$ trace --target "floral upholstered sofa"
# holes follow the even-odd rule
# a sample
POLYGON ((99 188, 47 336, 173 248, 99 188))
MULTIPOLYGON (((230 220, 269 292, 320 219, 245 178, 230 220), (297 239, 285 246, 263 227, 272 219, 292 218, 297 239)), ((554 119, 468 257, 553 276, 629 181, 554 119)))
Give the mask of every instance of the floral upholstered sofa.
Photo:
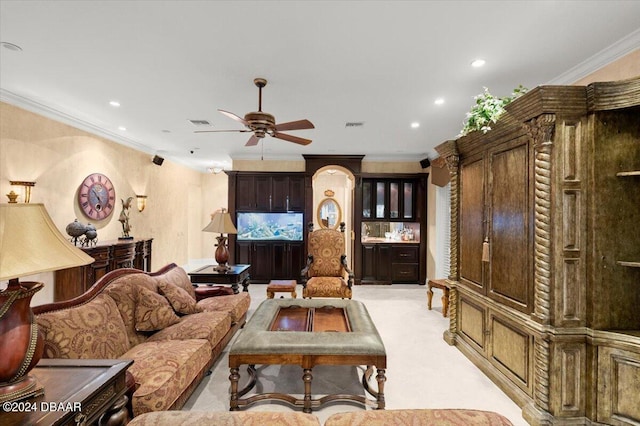
MULTIPOLYGON (((366 410, 332 414, 324 421, 324 426, 478 426, 514 426, 507 418, 495 412, 469 409, 398 409, 394 410, 366 410)), ((285 412, 255 411, 237 412, 196 412, 174 411, 149 413, 135 418, 129 425, 134 426, 217 426, 221 425, 230 426, 321 426, 320 420, 315 415, 289 411, 285 412)))
POLYGON ((89 359, 131 359, 135 361, 128 370, 127 377, 130 388, 130 408, 134 416, 153 411, 180 409, 234 334, 245 322, 251 299, 247 292, 208 298, 196 302, 195 293, 186 272, 175 264, 171 264, 154 273, 147 273, 134 269, 118 269, 107 274, 98 281, 84 294, 71 300, 33 307, 41 333, 44 338, 44 358, 89 359))

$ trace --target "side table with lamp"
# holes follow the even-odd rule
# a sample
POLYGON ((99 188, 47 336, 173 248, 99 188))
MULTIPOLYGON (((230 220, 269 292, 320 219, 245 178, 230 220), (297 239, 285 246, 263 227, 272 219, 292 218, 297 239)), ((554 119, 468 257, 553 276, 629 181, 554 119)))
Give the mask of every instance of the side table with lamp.
POLYGON ((67 268, 79 267, 91 263, 95 260, 70 243, 58 230, 48 214, 43 204, 0 204, 0 281, 8 281, 7 287, 0 291, 0 402, 2 406, 0 413, 0 424, 8 426, 21 425, 106 424, 118 426, 128 423, 126 370, 133 363, 129 360, 90 360, 42 359, 44 343, 30 305, 32 296, 44 287, 44 283, 19 281, 20 277, 67 268))
POLYGON ((196 295, 197 299, 218 295, 226 294, 227 287, 215 286, 211 288, 211 284, 231 284, 231 293, 238 293, 239 285, 242 284, 244 291, 248 291, 249 279, 249 271, 250 265, 228 265, 229 255, 227 244, 227 236, 224 234, 236 234, 237 230, 234 225, 228 212, 224 207, 211 215, 211 222, 201 231, 206 232, 216 232, 221 234, 216 238, 218 242, 214 257, 217 265, 210 265, 202 267, 189 273, 190 278, 195 287, 196 295), (196 284, 207 284, 210 286, 199 286, 196 284))
POLYGON ((72 245, 58 230, 48 214, 43 204, 28 204, 0 204, 0 281, 8 281, 8 286, 0 292, 0 402, 18 400, 42 394, 43 389, 36 379, 27 373, 36 366, 42 355, 43 343, 30 306, 31 297, 45 285, 38 282, 20 282, 18 278, 45 272, 85 265, 95 260, 72 245))

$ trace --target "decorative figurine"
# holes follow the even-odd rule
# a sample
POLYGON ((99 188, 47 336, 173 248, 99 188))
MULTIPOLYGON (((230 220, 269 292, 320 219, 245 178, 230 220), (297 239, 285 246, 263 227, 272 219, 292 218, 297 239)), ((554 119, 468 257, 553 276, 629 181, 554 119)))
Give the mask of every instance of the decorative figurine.
POLYGON ((131 227, 129 223, 129 213, 128 211, 131 205, 131 203, 134 197, 128 197, 127 200, 121 199, 122 205, 122 210, 118 220, 121 222, 123 230, 123 236, 118 239, 132 239, 133 237, 129 234, 131 227))
POLYGON ((90 224, 84 225, 78 221, 77 217, 74 221, 66 226, 66 233, 73 238, 69 239, 76 247, 78 244, 81 246, 95 245, 97 242, 97 231, 94 225, 90 224))

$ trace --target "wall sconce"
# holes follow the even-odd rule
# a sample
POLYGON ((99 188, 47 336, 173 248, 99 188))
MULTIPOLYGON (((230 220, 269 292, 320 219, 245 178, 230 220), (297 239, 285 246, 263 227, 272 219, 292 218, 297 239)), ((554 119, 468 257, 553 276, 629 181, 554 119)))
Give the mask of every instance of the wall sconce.
POLYGON ((208 168, 209 173, 214 174, 218 174, 222 172, 224 170, 223 167, 215 166, 217 167, 212 167, 208 168))
POLYGON ((141 212, 145 209, 146 205, 146 201, 147 197, 146 195, 136 195, 137 203, 137 207, 139 212, 141 212))
MULTIPOLYGON (((10 181, 11 186, 21 186, 24 188, 22 189, 23 201, 25 203, 30 203, 31 189, 37 183, 26 181, 10 181)), ((12 190, 11 193, 6 195, 9 197, 10 203, 15 203, 17 196, 12 190)))

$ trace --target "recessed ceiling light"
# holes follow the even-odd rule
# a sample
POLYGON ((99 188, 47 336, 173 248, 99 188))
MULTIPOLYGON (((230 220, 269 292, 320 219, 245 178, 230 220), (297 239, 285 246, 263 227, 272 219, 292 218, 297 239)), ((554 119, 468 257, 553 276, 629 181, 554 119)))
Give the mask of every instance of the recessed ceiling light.
POLYGON ((444 98, 438 98, 433 102, 437 105, 441 105, 444 104, 445 101, 444 98))
POLYGON ((471 63, 472 67, 478 68, 484 66, 486 62, 484 59, 476 59, 471 63))
POLYGON ((412 122, 414 123, 411 123, 411 128, 418 128, 420 127, 420 123, 416 122, 412 122))
POLYGON ((126 131, 127 130, 126 127, 122 126, 119 126, 118 129, 122 131, 126 131))
POLYGON ((114 107, 120 107, 120 103, 117 101, 110 101, 109 104, 114 107))
POLYGON ((171 133, 171 131, 167 129, 163 129, 162 132, 165 133, 171 133))
POLYGON ((22 51, 22 48, 19 46, 15 44, 6 42, 0 42, 1 45, 5 48, 9 50, 16 51, 22 51))

